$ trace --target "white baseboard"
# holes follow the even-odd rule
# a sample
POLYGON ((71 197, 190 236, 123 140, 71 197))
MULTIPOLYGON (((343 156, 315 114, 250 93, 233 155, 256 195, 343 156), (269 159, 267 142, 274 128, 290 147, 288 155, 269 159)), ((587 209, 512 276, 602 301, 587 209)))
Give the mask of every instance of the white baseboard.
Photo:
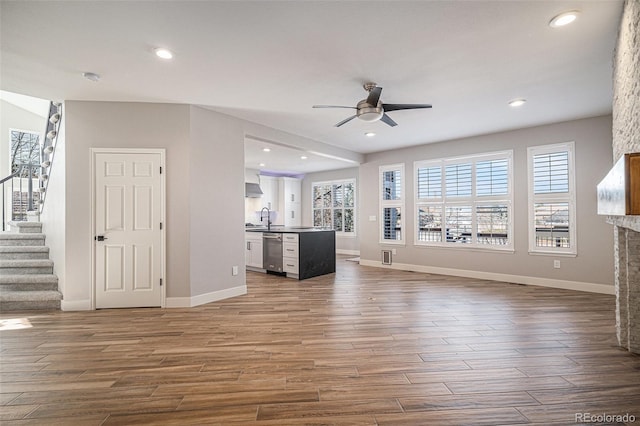
POLYGON ((61 302, 61 311, 83 311, 92 310, 91 304, 91 300, 88 299, 84 300, 66 300, 62 299, 61 302))
POLYGON ((419 265, 405 264, 395 263, 391 265, 383 265, 378 261, 360 259, 360 265, 391 269, 435 274, 464 277, 530 285, 572 290, 613 295, 615 294, 615 287, 611 285, 544 278, 527 276, 466 270, 419 265))
POLYGON ((340 254, 349 255, 359 256, 360 255, 360 251, 358 250, 350 250, 340 249, 336 249, 336 254, 340 254))
POLYGON ((178 308, 193 307, 221 300, 246 294, 247 293, 247 289, 246 285, 236 287, 189 297, 167 297, 165 304, 166 308, 178 308))

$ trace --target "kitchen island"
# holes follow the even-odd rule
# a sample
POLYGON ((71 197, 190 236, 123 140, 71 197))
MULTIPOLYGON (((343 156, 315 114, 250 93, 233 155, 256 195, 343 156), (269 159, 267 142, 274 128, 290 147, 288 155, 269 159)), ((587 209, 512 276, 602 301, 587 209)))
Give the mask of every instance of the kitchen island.
POLYGON ((270 230, 265 227, 245 229, 247 254, 246 259, 247 269, 259 272, 276 273, 282 274, 292 278, 302 280, 335 272, 336 263, 335 244, 335 231, 331 230, 308 227, 288 227, 272 226, 270 230), (268 250, 270 250, 269 259, 273 258, 273 248, 268 248, 266 244, 272 244, 270 237, 275 234, 281 236, 281 267, 273 262, 265 262, 268 250))

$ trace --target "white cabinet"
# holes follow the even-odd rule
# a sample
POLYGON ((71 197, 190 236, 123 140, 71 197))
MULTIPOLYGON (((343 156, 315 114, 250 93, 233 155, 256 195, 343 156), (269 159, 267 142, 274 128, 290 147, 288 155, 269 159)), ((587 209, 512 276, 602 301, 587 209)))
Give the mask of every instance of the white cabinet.
POLYGON ((274 225, 297 226, 301 226, 301 206, 300 202, 301 192, 301 180, 296 178, 264 176, 260 175, 260 186, 263 192, 260 203, 261 207, 267 207, 273 212, 277 212, 276 218, 273 222, 274 225))
POLYGON ((283 272, 287 273, 287 276, 291 275, 298 276, 299 272, 299 235, 291 233, 283 233, 283 272))
POLYGON ((263 269, 263 241, 261 232, 245 232, 245 242, 246 246, 245 249, 246 257, 245 255, 246 266, 261 269, 263 269))
POLYGON ((280 200, 279 211, 282 218, 281 224, 288 226, 301 226, 301 205, 300 201, 301 193, 301 180, 296 178, 282 177, 279 183, 280 200))
POLYGON ((260 187, 263 192, 263 196, 261 197, 261 201, 262 207, 266 207, 273 211, 278 211, 279 207, 280 192, 279 189, 279 178, 270 176, 264 176, 260 175, 260 187))

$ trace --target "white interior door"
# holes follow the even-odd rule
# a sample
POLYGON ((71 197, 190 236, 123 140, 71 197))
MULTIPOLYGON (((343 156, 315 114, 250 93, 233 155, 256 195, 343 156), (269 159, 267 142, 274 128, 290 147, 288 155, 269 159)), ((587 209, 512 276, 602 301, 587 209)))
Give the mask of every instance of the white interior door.
POLYGON ((163 248, 162 224, 164 213, 164 188, 161 172, 163 165, 163 153, 156 150, 126 152, 94 152, 94 186, 95 302, 96 308, 151 307, 164 306, 164 293, 161 280, 163 272, 163 248))

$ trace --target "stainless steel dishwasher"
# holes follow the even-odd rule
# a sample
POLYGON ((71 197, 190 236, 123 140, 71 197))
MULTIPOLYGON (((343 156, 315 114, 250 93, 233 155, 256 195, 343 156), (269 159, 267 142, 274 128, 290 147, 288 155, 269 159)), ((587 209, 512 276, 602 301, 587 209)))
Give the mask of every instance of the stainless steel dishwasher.
POLYGON ((263 233, 263 267, 268 271, 270 271, 282 273, 283 269, 282 235, 281 233, 263 233))

